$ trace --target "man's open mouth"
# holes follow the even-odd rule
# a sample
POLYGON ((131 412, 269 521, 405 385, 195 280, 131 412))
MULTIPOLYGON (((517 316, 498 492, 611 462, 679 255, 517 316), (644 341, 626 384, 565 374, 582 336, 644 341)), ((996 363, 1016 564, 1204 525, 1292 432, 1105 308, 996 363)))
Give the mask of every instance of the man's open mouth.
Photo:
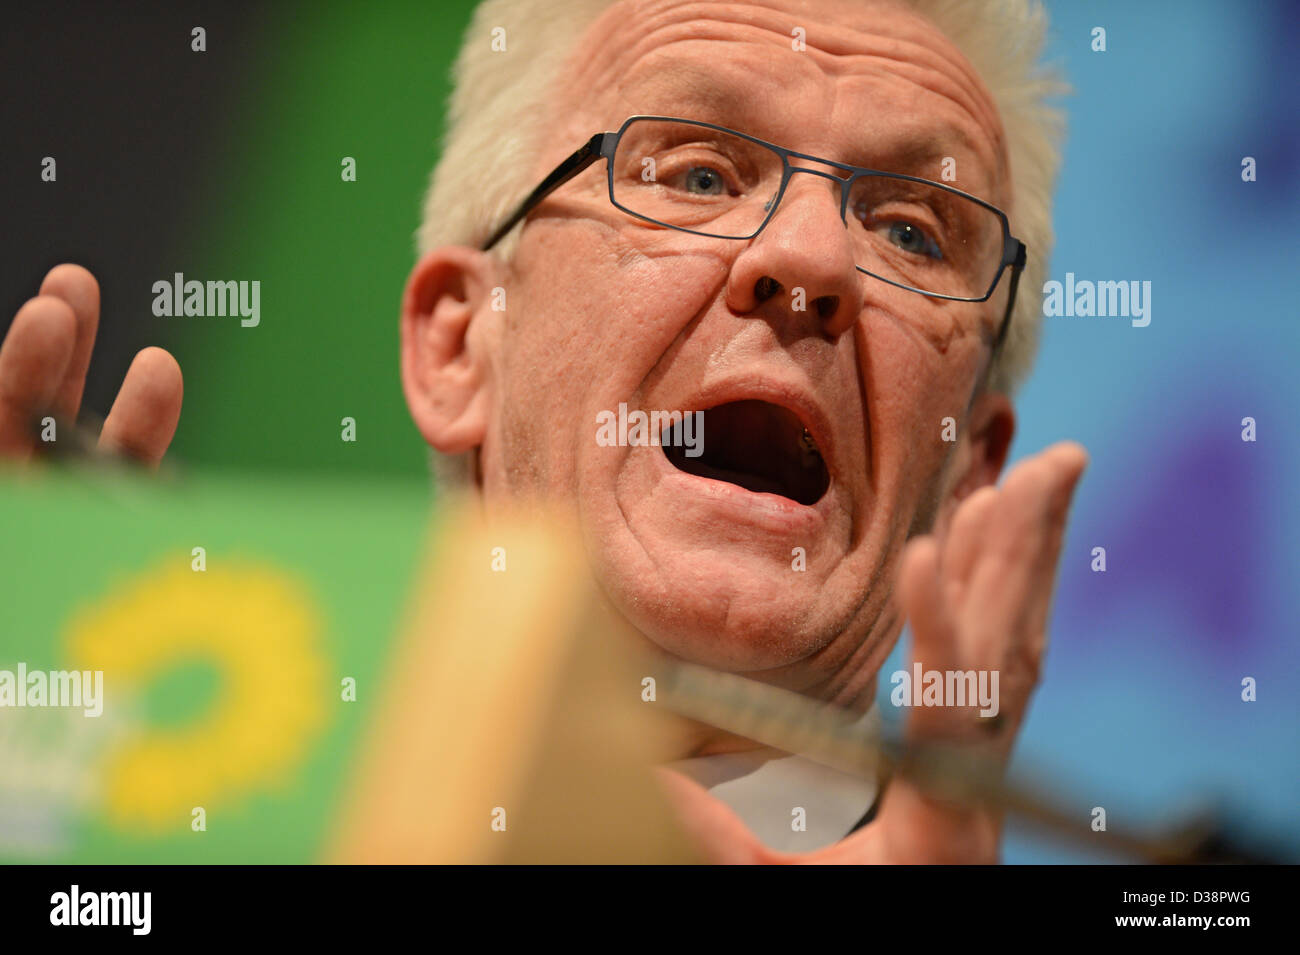
POLYGON ((663 453, 676 468, 690 474, 734 484, 753 492, 777 494, 805 505, 815 504, 829 489, 830 475, 811 433, 793 412, 780 406, 762 400, 742 400, 719 405, 703 412, 703 430, 701 454, 689 457, 676 425, 661 436, 663 453))

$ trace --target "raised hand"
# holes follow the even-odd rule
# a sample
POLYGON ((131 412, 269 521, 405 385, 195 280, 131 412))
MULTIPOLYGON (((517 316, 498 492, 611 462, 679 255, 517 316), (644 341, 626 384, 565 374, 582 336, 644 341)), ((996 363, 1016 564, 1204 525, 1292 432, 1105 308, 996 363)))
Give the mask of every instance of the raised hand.
MULTIPOLYGON (((1080 445, 1063 442, 1019 463, 1000 487, 983 487, 961 503, 941 537, 926 535, 911 540, 903 557, 896 599, 912 624, 912 658, 928 670, 996 670, 999 675, 999 712, 996 721, 981 720, 977 707, 912 707, 904 730, 909 740, 953 744, 972 749, 1005 767, 1040 673, 1054 581, 1071 498, 1088 459, 1080 445)), ((660 775, 686 826, 710 861, 793 863, 991 863, 997 861, 1002 819, 995 810, 944 803, 904 778, 893 779, 874 822, 834 845, 807 853, 780 853, 765 849, 732 811, 693 781, 665 769, 660 775)))
MULTIPOLYGON (((78 265, 62 264, 49 271, 37 296, 20 307, 0 349, 0 458, 20 461, 30 459, 41 442, 38 421, 47 414, 64 423, 76 420, 99 321, 100 301, 98 284, 90 272, 78 265)), ((179 419, 183 390, 182 374, 176 360, 162 348, 151 347, 141 350, 132 362, 97 442, 104 452, 128 455, 156 469, 173 438, 179 419)))

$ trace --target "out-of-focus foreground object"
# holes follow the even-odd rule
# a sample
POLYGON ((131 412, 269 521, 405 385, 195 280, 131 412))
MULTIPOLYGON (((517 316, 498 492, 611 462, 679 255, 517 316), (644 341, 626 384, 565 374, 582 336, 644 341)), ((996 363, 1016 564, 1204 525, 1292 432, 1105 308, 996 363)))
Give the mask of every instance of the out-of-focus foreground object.
POLYGON ((678 722, 649 698, 634 639, 605 603, 593 581, 576 531, 557 521, 537 518, 484 525, 465 506, 440 527, 427 582, 393 657, 392 672, 360 765, 334 860, 344 862, 666 863, 696 861, 696 854, 677 825, 651 774, 651 765, 670 760, 678 722))
POLYGON ((202 474, 174 482, 98 466, 74 469, 44 468, 0 477, 0 671, 25 671, 24 705, 0 706, 0 860, 8 862, 90 863, 302 863, 316 860, 332 829, 366 714, 385 694, 380 678, 427 536, 429 496, 426 483, 202 474), (102 693, 92 706, 54 706, 33 691, 48 675, 102 672, 102 693))
POLYGON ((684 861, 692 858, 649 772, 674 718, 641 696, 645 674, 591 581, 576 534, 548 522, 487 530, 449 504, 436 509, 432 550, 427 483, 201 475, 169 482, 99 465, 0 476, 0 862, 100 863, 382 861, 684 861))

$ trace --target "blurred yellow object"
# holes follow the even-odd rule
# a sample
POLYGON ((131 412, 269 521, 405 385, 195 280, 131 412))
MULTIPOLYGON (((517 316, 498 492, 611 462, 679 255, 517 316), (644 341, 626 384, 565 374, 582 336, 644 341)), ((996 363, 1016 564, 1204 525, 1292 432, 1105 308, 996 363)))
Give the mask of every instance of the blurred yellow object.
POLYGON ((105 768, 105 815, 114 826, 155 834, 189 817, 193 806, 210 806, 223 795, 293 772, 328 719, 324 693, 330 691, 327 668, 319 646, 320 616, 307 588, 285 569, 266 563, 216 567, 200 574, 181 561, 170 561, 132 578, 74 616, 67 641, 69 658, 75 667, 110 672, 115 693, 130 695, 161 672, 192 659, 211 660, 220 670, 224 686, 216 704, 197 721, 180 728, 138 728, 114 750, 105 768))
POLYGON ((380 863, 661 863, 698 861, 652 778, 650 766, 673 758, 672 741, 680 724, 642 696, 646 668, 639 665, 634 640, 607 605, 592 580, 577 530, 552 519, 483 524, 468 505, 442 521, 430 565, 439 571, 417 598, 411 622, 396 645, 381 703, 353 777, 353 787, 329 861, 380 863))

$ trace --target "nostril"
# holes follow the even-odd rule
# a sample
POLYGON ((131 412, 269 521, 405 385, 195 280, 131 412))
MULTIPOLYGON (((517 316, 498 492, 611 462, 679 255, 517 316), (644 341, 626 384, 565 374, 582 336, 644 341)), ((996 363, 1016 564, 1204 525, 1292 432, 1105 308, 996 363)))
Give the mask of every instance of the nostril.
POLYGON ((814 302, 819 318, 824 321, 828 320, 835 314, 838 309, 839 303, 839 297, 831 295, 817 297, 814 302))
POLYGON ((769 276, 762 276, 756 282, 754 288, 754 294, 757 302, 761 303, 769 299, 780 292, 782 287, 779 282, 769 276))

